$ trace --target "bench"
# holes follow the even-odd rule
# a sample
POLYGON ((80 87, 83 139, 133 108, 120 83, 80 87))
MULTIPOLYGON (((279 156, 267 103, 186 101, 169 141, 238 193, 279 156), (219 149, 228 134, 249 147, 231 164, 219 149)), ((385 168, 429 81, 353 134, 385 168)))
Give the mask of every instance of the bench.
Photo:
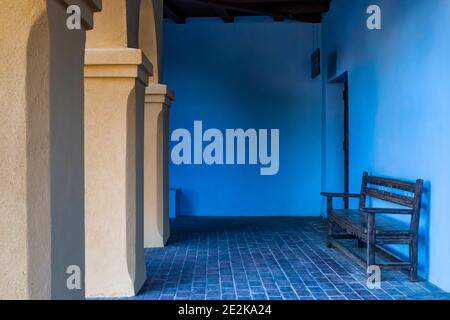
POLYGON ((423 184, 423 180, 418 180, 414 183, 393 179, 370 176, 366 171, 363 175, 360 194, 329 193, 322 193, 327 199, 327 246, 335 248, 365 268, 376 265, 381 269, 392 270, 409 270, 410 281, 417 281, 418 255, 418 234, 423 184), (383 246, 390 244, 409 244, 409 261, 402 260, 383 246), (359 209, 333 209, 333 198, 349 199, 354 198, 359 199, 359 209), (361 258, 341 243, 340 239, 358 239, 358 247, 366 247, 365 259, 361 258), (380 208, 370 207, 366 204, 370 198, 380 200, 396 208, 380 208), (409 226, 385 215, 405 215, 410 216, 409 226), (376 264, 375 257, 376 251, 389 259, 389 263, 376 264))

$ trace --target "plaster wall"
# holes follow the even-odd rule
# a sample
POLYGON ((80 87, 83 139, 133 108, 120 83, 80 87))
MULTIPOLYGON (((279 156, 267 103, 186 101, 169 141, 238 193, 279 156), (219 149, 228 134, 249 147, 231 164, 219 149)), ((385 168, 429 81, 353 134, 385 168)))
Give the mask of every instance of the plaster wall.
MULTIPOLYGON (((1 99, 0 133, 1 139, 1 187, 0 248, 2 252, 0 259, 1 278, 0 283, 0 297, 7 299, 76 299, 84 297, 84 282, 79 290, 69 290, 66 285, 68 266, 75 265, 84 273, 84 241, 83 112, 83 76, 85 29, 72 32, 66 28, 66 2, 57 0, 25 0, 20 2, 2 1, 1 21, 6 21, 0 34, 2 56, 0 81, 1 99)), ((92 11, 99 9, 88 5, 83 17, 83 27, 91 28, 92 11)))

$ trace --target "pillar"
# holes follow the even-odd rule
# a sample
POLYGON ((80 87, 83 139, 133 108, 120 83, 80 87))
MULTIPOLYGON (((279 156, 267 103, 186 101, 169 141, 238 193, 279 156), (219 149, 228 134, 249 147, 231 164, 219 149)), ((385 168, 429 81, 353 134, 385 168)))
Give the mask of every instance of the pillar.
POLYGON ((145 165, 144 176, 144 221, 145 225, 144 234, 144 245, 146 248, 159 247, 163 247, 167 241, 170 235, 169 220, 168 197, 169 184, 168 181, 168 145, 169 109, 173 99, 173 95, 168 89, 166 85, 156 84, 151 84, 146 88, 145 103, 145 112, 144 161, 145 165))
POLYGON ((153 63, 155 73, 149 78, 150 85, 146 88, 145 109, 145 130, 144 147, 145 151, 144 172, 144 219, 145 223, 144 234, 144 246, 148 248, 164 246, 170 235, 170 224, 168 210, 168 130, 169 108, 173 99, 173 94, 168 90, 166 85, 160 84, 162 80, 163 16, 163 2, 156 0, 141 0, 140 30, 139 37, 140 46, 153 63))
POLYGON ((119 0, 108 0, 104 5, 103 12, 96 17, 96 28, 88 34, 85 68, 85 155, 86 177, 85 187, 86 197, 85 205, 86 213, 86 293, 88 297, 123 297, 136 295, 144 283, 146 278, 143 244, 143 170, 144 102, 145 88, 152 73, 152 65, 143 52, 137 48, 137 33, 133 23, 138 21, 139 8, 132 5, 138 3, 119 0))
POLYGON ((101 10, 101 2, 96 0, 24 0, 18 1, 0 0, 0 19, 2 23, 0 36, 0 132, 0 299, 84 299, 84 174, 83 151, 83 77, 84 51, 86 31, 92 28, 93 12, 101 10), (81 9, 81 30, 69 30, 66 26, 67 15, 66 11, 69 4, 78 4, 81 9), (69 278, 70 274, 74 275, 73 282, 69 278))

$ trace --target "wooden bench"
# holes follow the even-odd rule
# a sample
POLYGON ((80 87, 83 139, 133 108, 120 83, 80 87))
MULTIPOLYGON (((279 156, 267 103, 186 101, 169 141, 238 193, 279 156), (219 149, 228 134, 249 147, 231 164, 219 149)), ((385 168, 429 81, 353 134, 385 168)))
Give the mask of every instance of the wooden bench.
POLYGON ((366 171, 363 175, 360 194, 322 193, 327 199, 327 247, 334 247, 365 268, 369 266, 378 265, 381 269, 392 270, 398 270, 405 269, 409 271, 410 281, 417 281, 418 255, 418 234, 423 184, 423 180, 418 180, 414 183, 399 180, 370 176, 366 171), (382 246, 388 244, 409 244, 409 261, 404 261, 382 246), (365 261, 338 241, 340 239, 358 239, 359 247, 367 247, 365 261), (354 198, 359 198, 359 209, 333 209, 333 198, 341 198, 345 199, 354 198), (367 205, 368 198, 378 199, 390 204, 400 208, 372 208, 367 205), (409 226, 386 216, 387 214, 411 216, 409 226), (376 264, 375 257, 376 251, 390 259, 389 263, 376 264))

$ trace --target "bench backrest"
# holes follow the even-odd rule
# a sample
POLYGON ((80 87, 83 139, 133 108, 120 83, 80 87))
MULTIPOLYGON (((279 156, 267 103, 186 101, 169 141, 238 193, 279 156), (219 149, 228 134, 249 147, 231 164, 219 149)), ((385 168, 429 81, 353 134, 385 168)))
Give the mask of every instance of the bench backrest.
POLYGON ((415 183, 394 179, 371 176, 366 172, 364 172, 362 180, 360 204, 360 209, 366 208, 366 200, 368 197, 378 199, 406 207, 412 209, 413 213, 411 219, 411 228, 414 229, 418 228, 420 213, 421 203, 423 184, 423 180, 419 179, 415 183))

